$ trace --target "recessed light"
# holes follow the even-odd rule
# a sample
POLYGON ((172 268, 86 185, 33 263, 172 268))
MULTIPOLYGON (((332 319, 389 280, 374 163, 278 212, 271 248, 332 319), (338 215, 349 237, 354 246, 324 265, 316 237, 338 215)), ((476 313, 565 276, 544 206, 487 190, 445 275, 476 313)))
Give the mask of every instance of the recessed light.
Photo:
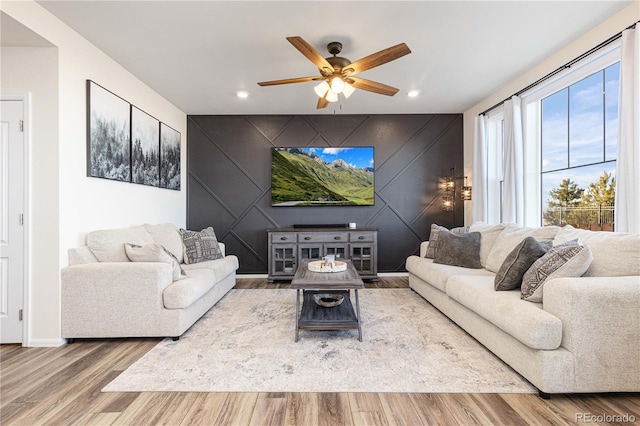
POLYGON ((240 98, 246 98, 250 95, 249 94, 247 91, 241 90, 237 92, 237 96, 240 98))
POLYGON ((409 97, 414 97, 418 96, 420 92, 417 90, 412 90, 407 93, 408 98, 409 97))

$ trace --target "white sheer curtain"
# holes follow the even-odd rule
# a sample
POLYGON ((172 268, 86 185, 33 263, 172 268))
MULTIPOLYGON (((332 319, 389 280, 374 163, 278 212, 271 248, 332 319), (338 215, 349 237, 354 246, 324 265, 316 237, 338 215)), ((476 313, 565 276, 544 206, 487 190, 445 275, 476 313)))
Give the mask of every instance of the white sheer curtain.
POLYGON ((488 222, 488 218, 487 165, 487 136, 486 132, 487 116, 481 115, 474 118, 474 135, 473 158, 472 183, 473 188, 472 207, 472 218, 473 222, 488 222))
POLYGON ((629 29, 622 32, 621 50, 619 98, 619 135, 617 149, 617 160, 615 206, 615 230, 621 232, 640 233, 640 192, 638 188, 640 181, 640 31, 636 29, 629 29))
POLYGON ((502 221, 506 223, 515 223, 520 225, 524 225, 524 193, 523 138, 521 105, 521 101, 518 96, 514 96, 504 103, 504 178, 502 196, 502 221))

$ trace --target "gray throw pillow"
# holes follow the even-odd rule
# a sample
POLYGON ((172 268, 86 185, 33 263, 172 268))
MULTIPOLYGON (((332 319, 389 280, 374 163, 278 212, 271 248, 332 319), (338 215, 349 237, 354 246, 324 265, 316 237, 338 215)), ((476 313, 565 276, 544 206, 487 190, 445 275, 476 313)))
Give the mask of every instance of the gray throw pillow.
POLYGON ((149 244, 142 246, 126 243, 125 248, 126 254, 130 261, 135 262, 162 262, 170 264, 172 267, 172 280, 177 281, 186 278, 186 274, 180 265, 175 256, 159 244, 149 244))
POLYGON ((453 228, 450 230, 442 226, 436 224, 432 224, 430 233, 429 242, 425 256, 425 258, 429 258, 434 259, 436 254, 439 243, 439 237, 441 232, 445 232, 457 234, 469 233, 469 226, 453 228))
POLYGON ((593 260, 593 256, 590 249, 577 240, 572 240, 563 244, 553 247, 544 255, 533 263, 531 267, 524 275, 521 288, 521 299, 533 302, 543 302, 543 289, 546 282, 550 279, 564 277, 580 277, 587 271, 593 260))
POLYGON ((199 232, 181 229, 179 231, 182 239, 184 254, 184 262, 187 264, 191 264, 209 260, 221 259, 224 257, 220 249, 216 236, 212 227, 209 227, 199 232))
POLYGON ((472 232, 457 234, 448 231, 440 233, 439 238, 438 248, 435 255, 434 263, 437 263, 476 269, 481 269, 480 254, 480 248, 481 234, 478 232, 472 232))
POLYGON ((495 276, 494 287, 495 291, 503 291, 512 290, 520 287, 524 275, 534 262, 545 254, 550 247, 550 243, 546 249, 540 242, 531 236, 524 239, 509 253, 495 276))

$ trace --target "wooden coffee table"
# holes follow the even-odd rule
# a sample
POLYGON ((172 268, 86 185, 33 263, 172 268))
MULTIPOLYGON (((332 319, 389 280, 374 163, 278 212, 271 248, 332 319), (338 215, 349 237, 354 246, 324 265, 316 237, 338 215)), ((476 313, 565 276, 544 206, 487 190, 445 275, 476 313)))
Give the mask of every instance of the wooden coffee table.
POLYGON ((340 259, 348 264, 346 272, 311 272, 307 266, 309 260, 303 260, 297 269, 290 286, 297 290, 296 305, 296 318, 295 341, 299 340, 299 329, 316 330, 330 330, 357 329, 359 341, 362 341, 362 335, 358 291, 364 288, 364 284, 357 271, 349 259, 340 259), (340 305, 333 307, 323 307, 316 304, 313 298, 314 294, 326 294, 344 295, 344 300, 340 305), (356 306, 355 311, 351 301, 350 294, 354 289, 356 306), (302 309, 300 306, 301 300, 302 295, 302 309))

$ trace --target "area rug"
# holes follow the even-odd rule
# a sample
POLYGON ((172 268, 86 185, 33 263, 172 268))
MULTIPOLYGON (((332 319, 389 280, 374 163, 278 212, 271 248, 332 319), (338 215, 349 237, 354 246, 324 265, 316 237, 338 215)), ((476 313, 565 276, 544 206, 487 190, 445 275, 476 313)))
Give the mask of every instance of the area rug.
POLYGON ((532 393, 536 390, 524 379, 413 291, 409 289, 360 289, 363 342, 358 341, 356 330, 334 331, 300 331, 300 341, 294 342, 296 290, 256 289, 232 290, 176 342, 166 338, 105 387, 103 391, 131 392, 164 391, 201 392, 409 392, 432 393, 532 393))

